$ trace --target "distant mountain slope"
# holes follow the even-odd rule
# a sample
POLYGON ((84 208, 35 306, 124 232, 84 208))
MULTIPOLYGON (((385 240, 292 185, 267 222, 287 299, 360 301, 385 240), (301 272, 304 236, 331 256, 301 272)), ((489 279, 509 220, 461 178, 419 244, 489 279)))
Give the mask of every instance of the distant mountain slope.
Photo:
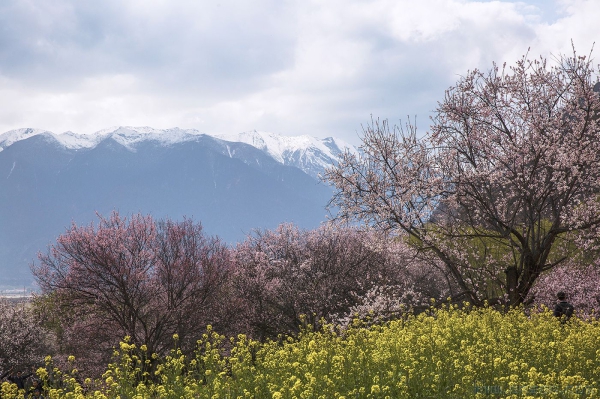
POLYGON ((96 220, 96 211, 105 216, 115 209, 124 214, 137 212, 150 213, 157 218, 169 217, 175 220, 187 216, 201 222, 208 234, 217 235, 231 243, 241 240, 254 228, 272 228, 285 221, 293 222, 305 228, 313 228, 326 219, 325 207, 331 195, 331 189, 314 178, 326 163, 318 155, 307 172, 273 157, 269 147, 260 149, 247 143, 227 141, 196 132, 177 129, 164 131, 148 128, 119 128, 102 131, 92 137, 70 133, 58 135, 43 130, 23 129, 0 134, 0 289, 31 284, 29 266, 38 251, 44 251, 71 223, 86 224, 96 220))
MULTIPOLYGON (((210 136, 222 141, 248 144, 264 152, 281 164, 296 167, 315 178, 327 167, 338 160, 343 151, 348 150, 356 153, 356 148, 341 140, 330 137, 324 139, 320 139, 306 135, 292 137, 266 132, 250 131, 236 134, 210 136)), ((10 131, 0 135, 0 151, 16 142, 38 135, 44 135, 52 137, 68 149, 76 149, 93 148, 107 138, 111 138, 130 150, 134 150, 136 144, 145 141, 152 141, 166 146, 184 142, 195 141, 199 137, 208 135, 193 129, 156 129, 148 127, 115 127, 102 130, 93 134, 86 135, 69 132, 58 134, 39 129, 21 129, 10 131)), ((230 156, 235 157, 235 153, 229 153, 230 156)))
POLYGON ((220 135, 216 137, 233 142, 240 142, 249 144, 269 154, 276 160, 285 165, 294 166, 302 170, 306 173, 316 178, 318 174, 323 172, 324 168, 336 162, 345 149, 356 152, 354 148, 341 140, 330 137, 323 139, 318 139, 307 135, 292 137, 282 136, 277 134, 265 132, 250 131, 232 135, 220 135))

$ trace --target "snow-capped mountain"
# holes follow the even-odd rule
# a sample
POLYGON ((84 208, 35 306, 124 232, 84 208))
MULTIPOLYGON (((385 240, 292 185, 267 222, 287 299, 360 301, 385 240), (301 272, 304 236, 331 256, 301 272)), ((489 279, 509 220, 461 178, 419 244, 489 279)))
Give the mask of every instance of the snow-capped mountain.
POLYGON ((327 219, 326 206, 332 194, 331 188, 315 177, 327 166, 336 161, 344 146, 341 141, 330 138, 322 140, 306 136, 288 137, 262 132, 248 132, 237 135, 214 137, 195 130, 118 127, 103 130, 90 135, 67 132, 58 134, 38 129, 20 129, 0 134, 0 289, 28 286, 33 282, 28 265, 72 223, 82 225, 97 221, 96 212, 105 216, 115 209, 125 215, 134 213, 151 214, 155 219, 168 218, 179 220, 188 216, 201 223, 207 235, 217 235, 232 244, 241 240, 255 229, 271 229, 284 222, 292 222, 303 228, 314 228, 327 219))
POLYGON ((266 132, 259 132, 255 130, 238 134, 228 135, 217 135, 215 137, 232 142, 240 142, 248 144, 265 152, 282 164, 298 167, 306 173, 315 177, 327 167, 338 161, 340 155, 347 149, 352 152, 356 152, 355 148, 339 139, 335 139, 331 137, 320 139, 306 135, 292 137, 266 132))
MULTIPOLYGON (((355 148, 339 139, 329 137, 324 139, 320 139, 306 135, 292 137, 266 132, 259 132, 255 130, 236 134, 220 135, 209 135, 217 139, 228 142, 248 144, 264 152, 281 164, 296 167, 315 178, 327 167, 335 163, 345 150, 356 152, 355 148)), ((178 128, 164 129, 156 129, 149 127, 125 127, 121 126, 104 129, 89 135, 67 132, 56 134, 46 130, 29 128, 13 130, 0 135, 0 151, 19 141, 38 135, 54 140, 68 149, 74 149, 93 148, 106 139, 110 138, 133 152, 137 144, 148 141, 169 145, 197 140, 199 136, 208 135, 195 129, 182 129, 178 128)))
POLYGON ((0 135, 0 151, 4 151, 3 150, 16 142, 27 139, 34 136, 41 135, 53 135, 53 133, 41 129, 23 128, 21 129, 11 130, 0 135))
POLYGON ((153 141, 158 142, 164 145, 168 145, 192 140, 203 133, 192 129, 185 130, 177 128, 169 129, 156 129, 148 127, 114 127, 112 128, 104 129, 92 134, 78 134, 70 131, 59 134, 44 130, 28 128, 13 130, 0 135, 0 151, 17 142, 38 135, 53 139, 68 149, 94 148, 105 139, 110 138, 129 149, 134 150, 136 144, 145 141, 153 141))

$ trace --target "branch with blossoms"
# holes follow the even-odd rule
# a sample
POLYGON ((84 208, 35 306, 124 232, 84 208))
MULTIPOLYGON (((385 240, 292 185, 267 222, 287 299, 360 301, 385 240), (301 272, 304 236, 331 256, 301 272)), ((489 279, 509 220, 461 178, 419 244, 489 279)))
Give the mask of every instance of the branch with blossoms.
POLYGON ((446 91, 445 98, 439 104, 429 133, 419 138, 415 127, 409 123, 404 127, 390 126, 387 121, 373 120, 365 127, 359 154, 345 153, 339 164, 327 170, 324 178, 336 190, 329 207, 340 210, 335 217, 340 220, 356 220, 400 236, 405 235, 422 253, 439 259, 460 289, 473 304, 503 303, 513 306, 523 303, 540 274, 568 259, 575 253, 557 255, 560 242, 564 237, 594 229, 600 224, 600 140, 600 97, 592 89, 598 77, 590 60, 573 52, 571 57, 563 57, 557 66, 549 66, 545 59, 532 60, 525 56, 511 68, 494 66, 486 73, 473 69, 446 91))

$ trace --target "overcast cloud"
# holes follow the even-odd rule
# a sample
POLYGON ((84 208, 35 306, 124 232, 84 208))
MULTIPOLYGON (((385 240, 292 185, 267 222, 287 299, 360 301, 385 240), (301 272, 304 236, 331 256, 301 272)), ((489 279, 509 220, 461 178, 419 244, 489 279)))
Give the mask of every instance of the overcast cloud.
POLYGON ((477 1, 455 0, 351 0, 210 0, 2 0, 0 10, 0 133, 22 127, 42 128, 58 133, 69 130, 88 134, 115 125, 194 128, 207 133, 234 133, 256 129, 289 135, 338 136, 358 145, 358 132, 371 115, 396 121, 416 114, 419 130, 426 131, 429 117, 444 94, 444 90, 472 68, 489 69, 493 61, 513 63, 530 48, 533 55, 555 56, 570 53, 572 39, 579 53, 588 54, 600 32, 600 0, 477 1))

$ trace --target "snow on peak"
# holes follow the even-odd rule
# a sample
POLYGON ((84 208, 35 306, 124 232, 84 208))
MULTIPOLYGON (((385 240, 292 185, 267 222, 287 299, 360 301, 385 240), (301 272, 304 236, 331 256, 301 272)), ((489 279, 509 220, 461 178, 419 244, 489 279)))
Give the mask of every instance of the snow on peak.
POLYGON ((279 162, 287 164, 293 159, 297 162, 307 161, 311 158, 317 157, 322 158, 322 164, 331 164, 331 160, 337 160, 339 156, 346 148, 353 152, 356 151, 354 147, 338 139, 329 138, 321 139, 307 135, 295 136, 284 136, 279 134, 268 132, 263 132, 255 130, 236 134, 218 135, 214 136, 226 141, 246 143, 266 152, 279 162))
POLYGON ((181 142, 190 141, 203 134, 195 129, 182 129, 178 128, 164 129, 156 129, 149 127, 139 127, 121 126, 115 128, 105 129, 94 134, 102 139, 109 137, 126 147, 132 149, 134 145, 140 142, 149 140, 159 142, 165 145, 170 145, 181 142))
MULTIPOLYGON (((254 130, 236 134, 210 135, 219 140, 245 143, 263 151, 282 164, 294 166, 315 177, 325 168, 338 160, 343 151, 348 150, 356 153, 356 148, 340 140, 331 137, 320 139, 307 135, 296 136, 292 137, 268 132, 263 132, 254 130)), ((0 151, 16 142, 33 136, 42 134, 51 137, 64 146, 71 149, 93 148, 107 138, 113 139, 130 150, 135 151, 135 144, 145 141, 153 141, 168 145, 194 140, 204 134, 197 130, 176 128, 166 129, 156 129, 149 127, 118 126, 104 129, 92 134, 80 134, 69 131, 59 134, 39 129, 19 129, 10 131, 0 135, 0 151)))
POLYGON ((37 135, 46 134, 53 134, 50 132, 42 129, 26 128, 19 129, 13 130, 0 134, 0 151, 4 150, 4 149, 18 141, 26 139, 37 135))
POLYGON ((194 129, 181 129, 177 128, 167 129, 156 129, 148 127, 140 127, 120 126, 101 130, 92 134, 80 134, 69 131, 63 133, 57 134, 45 130, 28 128, 13 130, 0 135, 0 151, 18 141, 26 139, 30 137, 42 134, 50 136, 67 148, 73 149, 92 148, 105 139, 111 138, 127 148, 133 150, 133 146, 139 142, 148 140, 161 142, 166 145, 192 140, 202 133, 194 129))

